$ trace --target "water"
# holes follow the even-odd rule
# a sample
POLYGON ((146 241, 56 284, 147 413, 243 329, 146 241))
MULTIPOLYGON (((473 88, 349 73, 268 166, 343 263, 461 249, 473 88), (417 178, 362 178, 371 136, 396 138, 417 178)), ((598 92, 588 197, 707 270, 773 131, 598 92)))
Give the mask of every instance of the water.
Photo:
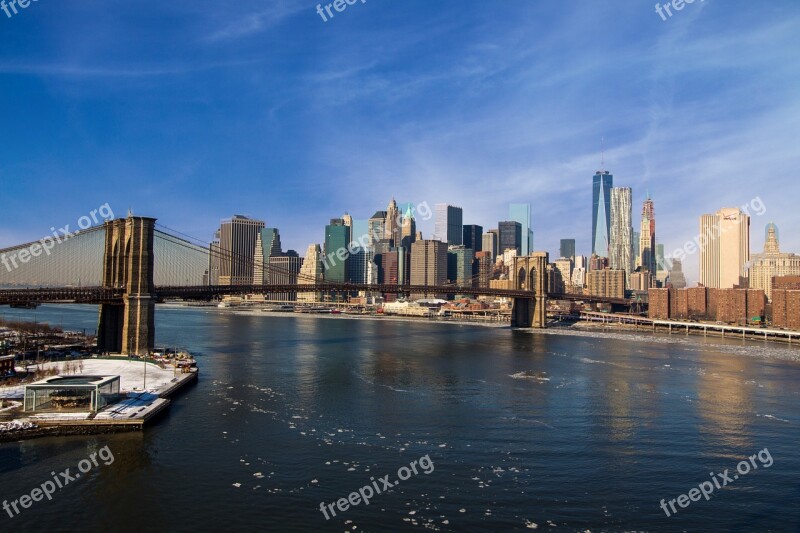
MULTIPOLYGON (((799 531, 800 350, 774 344, 679 336, 513 331, 503 328, 410 322, 242 315, 216 309, 158 309, 158 343, 188 348, 198 356, 202 380, 177 396, 167 415, 143 433, 35 440, 0 445, 0 498, 14 500, 46 481, 107 445, 114 455, 113 464, 100 466, 13 518, 0 513, 0 530, 101 531, 213 531, 228 530, 289 531, 530 531, 533 526, 550 531, 799 531), (756 457, 758 468, 668 518, 659 506, 729 468, 731 477, 738 463, 766 448, 775 463, 768 468, 756 457), (389 491, 327 519, 319 509, 386 475, 396 481, 398 469, 426 455, 433 461, 433 472, 413 475, 389 491)), ((94 306, 45 306, 36 311, 5 309, 1 315, 33 318, 69 328, 94 330, 97 318, 94 306)))

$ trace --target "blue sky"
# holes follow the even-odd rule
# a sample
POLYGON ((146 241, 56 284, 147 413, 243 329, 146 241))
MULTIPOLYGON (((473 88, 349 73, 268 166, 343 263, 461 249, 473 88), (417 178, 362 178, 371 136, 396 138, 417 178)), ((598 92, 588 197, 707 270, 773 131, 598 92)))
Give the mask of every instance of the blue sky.
MULTIPOLYGON (((764 225, 772 219, 781 229, 782 249, 799 252, 800 86, 800 5, 795 0, 747 1, 698 0, 663 22, 650 2, 510 0, 483 2, 411 0, 358 2, 324 23, 316 11, 316 3, 248 0, 137 2, 118 0, 39 0, 10 19, 0 10, 0 247, 36 239, 108 202, 119 217, 128 211, 156 217, 165 225, 209 241, 220 219, 238 213, 261 218, 280 228, 284 247, 304 251, 308 244, 322 241, 325 222, 346 212, 365 219, 390 201, 447 202, 464 207, 464 222, 491 228, 506 217, 509 202, 531 202, 536 247, 557 254, 559 238, 576 237, 579 253, 588 254, 591 228, 591 177, 600 165, 601 138, 605 139, 605 167, 615 175, 615 185, 634 188, 634 227, 647 190, 655 200, 658 240, 671 250, 698 234, 698 215, 726 206, 741 206, 759 195, 768 211, 753 220, 753 250, 762 247, 764 225)), ((685 266, 690 281, 697 278, 699 256, 685 266)), ((420 224, 428 236, 433 224, 420 224)))

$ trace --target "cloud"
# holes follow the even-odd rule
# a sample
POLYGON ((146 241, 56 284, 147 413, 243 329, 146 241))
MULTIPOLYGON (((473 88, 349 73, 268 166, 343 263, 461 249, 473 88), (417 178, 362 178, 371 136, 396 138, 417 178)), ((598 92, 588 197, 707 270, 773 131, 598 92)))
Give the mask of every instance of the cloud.
POLYGON ((233 41, 254 35, 273 27, 283 22, 287 19, 303 11, 310 10, 311 6, 306 6, 300 2, 273 1, 268 8, 253 12, 240 15, 228 22, 224 26, 208 35, 207 40, 213 43, 225 41, 233 41))

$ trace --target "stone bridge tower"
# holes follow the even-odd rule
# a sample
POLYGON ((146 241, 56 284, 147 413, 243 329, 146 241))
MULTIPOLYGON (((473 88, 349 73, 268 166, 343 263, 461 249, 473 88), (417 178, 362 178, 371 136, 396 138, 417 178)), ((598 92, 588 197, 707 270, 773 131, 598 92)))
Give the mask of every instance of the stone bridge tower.
POLYGON ((98 332, 98 346, 101 351, 114 353, 146 355, 154 349, 154 314, 156 297, 154 293, 153 255, 155 218, 130 216, 126 219, 111 220, 105 223, 105 240, 103 274, 103 288, 121 290, 123 294, 123 304, 101 304, 98 332))
POLYGON ((515 298, 512 311, 512 327, 522 327, 547 328, 547 292, 548 288, 547 277, 547 268, 549 261, 549 254, 545 252, 535 252, 528 256, 522 257, 515 257, 511 266, 510 277, 513 283, 512 290, 528 290, 532 293, 530 298, 515 298))

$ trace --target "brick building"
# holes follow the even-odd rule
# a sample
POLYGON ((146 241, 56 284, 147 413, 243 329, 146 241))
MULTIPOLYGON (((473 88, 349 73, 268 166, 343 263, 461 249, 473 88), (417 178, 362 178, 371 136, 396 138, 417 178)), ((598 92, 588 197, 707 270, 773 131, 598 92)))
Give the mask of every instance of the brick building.
MULTIPOLYGON (((701 287, 687 289, 652 289, 648 290, 649 306, 649 317, 655 319, 680 319, 717 321, 730 324, 745 325, 749 323, 759 323, 765 318, 767 299, 764 291, 760 289, 717 289, 701 287)), ((781 304, 776 313, 780 316, 788 316, 788 304, 781 304)), ((800 295, 800 291, 782 291, 786 292, 796 292, 800 295)), ((785 298, 779 302, 785 302, 785 298)))
POLYGON ((793 329, 800 329, 800 290, 796 290, 776 289, 773 284, 772 319, 772 326, 793 329))
POLYGON ((649 318, 654 319, 670 319, 670 301, 671 291, 668 289, 655 289, 651 288, 648 292, 648 298, 649 318))

